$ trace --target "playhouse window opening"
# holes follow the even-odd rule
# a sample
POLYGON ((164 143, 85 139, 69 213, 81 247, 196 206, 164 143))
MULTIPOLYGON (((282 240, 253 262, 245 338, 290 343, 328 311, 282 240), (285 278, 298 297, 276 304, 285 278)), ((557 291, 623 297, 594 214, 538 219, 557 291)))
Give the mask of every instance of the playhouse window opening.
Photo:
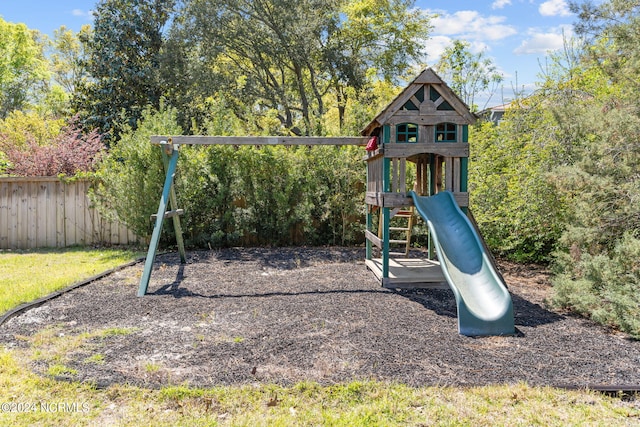
POLYGON ((398 125, 396 129, 396 141, 400 143, 416 143, 418 140, 418 126, 414 124, 410 123, 404 123, 398 125))
POLYGON ((403 107, 403 110, 413 111, 417 111, 420 109, 410 100, 408 100, 403 107))
POLYGON ((456 124, 452 123, 441 123, 436 125, 436 131, 435 140, 438 142, 457 142, 457 128, 456 124))
POLYGON ((429 99, 433 102, 437 101, 441 96, 439 92, 432 86, 430 86, 430 94, 429 99))
POLYGON ((453 107, 446 101, 444 101, 438 105, 437 108, 438 111, 455 111, 453 107))

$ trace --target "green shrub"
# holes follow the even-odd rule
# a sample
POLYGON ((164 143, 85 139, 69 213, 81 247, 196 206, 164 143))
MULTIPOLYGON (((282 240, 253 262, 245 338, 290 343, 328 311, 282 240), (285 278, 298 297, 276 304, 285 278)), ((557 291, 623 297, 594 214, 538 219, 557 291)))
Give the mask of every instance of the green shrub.
POLYGON ((190 214, 184 216, 184 229, 188 244, 195 246, 264 245, 295 245, 352 244, 360 241, 362 234, 363 202, 361 196, 364 174, 358 149, 354 147, 291 147, 275 146, 253 147, 206 146, 202 147, 186 147, 182 149, 181 171, 176 183, 181 206, 190 214))
POLYGON ((3 137, 4 150, 9 146, 14 146, 20 148, 25 146, 30 139, 40 145, 45 145, 58 136, 65 126, 65 119, 46 117, 34 112, 12 111, 4 120, 0 120, 0 133, 3 137))
MULTIPOLYGON (((182 218, 182 226, 188 246, 206 247, 208 243, 215 247, 239 244, 239 234, 236 227, 235 208, 234 203, 237 197, 234 193, 236 178, 235 158, 236 154, 232 146, 183 146, 180 153, 179 172, 176 181, 176 189, 178 196, 180 208, 184 209, 186 213, 182 218)), ((157 204, 158 196, 154 196, 157 204)))
POLYGON ((152 230, 150 215, 157 212, 159 200, 165 176, 162 163, 161 150, 150 144, 150 135, 178 135, 183 133, 176 123, 175 110, 164 107, 159 113, 148 108, 143 113, 143 119, 135 131, 125 125, 119 141, 113 143, 108 154, 96 173, 97 183, 91 195, 93 200, 102 213, 108 216, 115 216, 129 227, 132 232, 141 237, 150 235, 152 230))
POLYGON ((534 128, 543 122, 551 120, 541 108, 533 106, 521 109, 514 105, 505 116, 504 120, 497 126, 492 123, 483 123, 472 130, 470 139, 471 151, 469 172, 471 208, 487 243, 492 250, 501 255, 520 262, 532 262, 548 261, 564 226, 563 218, 565 203, 553 186, 549 173, 562 158, 561 149, 549 133, 539 132, 534 128))
POLYGON ((593 254, 575 245, 567 252, 558 253, 555 260, 558 273, 553 280, 554 290, 552 301, 555 305, 569 309, 592 318, 597 322, 617 328, 635 337, 640 339, 640 240, 628 233, 609 251, 599 251, 593 254))
MULTIPOLYGON (((309 147, 295 146, 186 146, 181 146, 175 185, 179 207, 186 210, 181 222, 187 246, 196 247, 246 245, 316 245, 361 243, 363 236, 364 201, 362 197, 365 175, 361 149, 351 146, 340 147, 328 146, 309 147)), ((94 198, 102 210, 111 210, 139 236, 148 236, 153 230, 149 215, 156 212, 164 178, 160 148, 150 145, 149 136, 156 134, 174 135, 183 133, 177 124, 175 109, 164 108, 159 112, 146 110, 137 130, 125 129, 120 140, 113 145, 108 157, 98 172, 99 184, 94 192, 94 198)), ((170 233, 164 233, 167 242, 174 241, 170 233)))

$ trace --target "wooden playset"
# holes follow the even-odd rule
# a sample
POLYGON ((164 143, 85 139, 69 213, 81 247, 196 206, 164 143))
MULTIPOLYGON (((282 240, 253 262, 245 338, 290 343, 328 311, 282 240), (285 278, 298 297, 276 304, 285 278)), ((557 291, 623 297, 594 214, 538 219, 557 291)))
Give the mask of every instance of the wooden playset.
POLYGON ((426 69, 409 84, 392 102, 365 127, 361 137, 238 137, 204 136, 153 136, 150 141, 163 147, 166 176, 144 269, 137 296, 146 295, 164 219, 172 218, 181 259, 186 261, 179 216, 183 213, 177 206, 173 185, 180 145, 189 144, 261 145, 366 145, 367 186, 365 200, 367 206, 366 229, 366 264, 386 288, 444 287, 448 284, 454 293, 458 307, 459 332, 466 335, 501 335, 514 333, 513 312, 510 296, 474 223, 468 216, 469 197, 467 180, 469 151, 468 126, 477 120, 464 103, 432 69, 426 69), (418 213, 429 226, 429 247, 424 257, 408 257, 413 223, 418 213), (397 253, 393 251, 396 244, 402 245, 397 253))
POLYGON ((406 216, 414 203, 407 191, 412 190, 420 196, 430 196, 444 190, 451 191, 461 209, 469 206, 469 195, 467 185, 469 147, 468 140, 468 126, 474 123, 476 118, 462 100, 430 69, 426 69, 403 90, 361 133, 371 138, 366 157, 367 169, 367 183, 366 202, 368 207, 366 236, 367 242, 366 263, 387 288, 447 286, 438 262, 433 262, 434 252, 430 246, 426 260, 394 256, 391 245, 403 241, 393 239, 393 231, 405 231, 391 224, 392 220, 399 215, 406 216), (413 165, 415 169, 413 185, 407 183, 407 170, 413 165), (380 249, 380 256, 374 259, 372 247, 380 249))

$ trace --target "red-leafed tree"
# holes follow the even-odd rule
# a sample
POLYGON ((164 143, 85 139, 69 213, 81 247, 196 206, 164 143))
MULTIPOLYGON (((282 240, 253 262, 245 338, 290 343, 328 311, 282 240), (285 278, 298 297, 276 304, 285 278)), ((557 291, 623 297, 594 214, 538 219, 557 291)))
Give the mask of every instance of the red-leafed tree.
POLYGON ((12 144, 5 135, 0 135, 0 148, 5 154, 9 164, 6 171, 9 175, 18 176, 56 176, 62 174, 71 176, 81 172, 89 172, 95 169, 105 150, 105 145, 97 131, 93 131, 88 134, 83 134, 80 128, 72 123, 50 142, 45 144, 39 144, 33 136, 29 135, 25 145, 12 144))

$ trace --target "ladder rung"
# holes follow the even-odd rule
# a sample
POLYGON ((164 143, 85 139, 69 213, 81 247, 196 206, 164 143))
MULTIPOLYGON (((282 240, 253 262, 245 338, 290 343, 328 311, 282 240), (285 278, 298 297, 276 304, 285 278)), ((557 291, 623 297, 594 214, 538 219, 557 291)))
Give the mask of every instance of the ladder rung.
POLYGON ((391 240, 390 238, 389 243, 398 244, 406 244, 407 242, 407 240, 391 240))
POLYGON ((407 227, 390 227, 390 231, 410 231, 411 229, 407 227))
MULTIPOLYGON (((184 210, 182 209, 176 209, 178 210, 173 210, 165 212, 164 217, 165 219, 170 218, 177 216, 183 215, 184 214, 184 210)), ((152 220, 155 220, 157 218, 157 214, 152 214, 151 217, 152 220)))

